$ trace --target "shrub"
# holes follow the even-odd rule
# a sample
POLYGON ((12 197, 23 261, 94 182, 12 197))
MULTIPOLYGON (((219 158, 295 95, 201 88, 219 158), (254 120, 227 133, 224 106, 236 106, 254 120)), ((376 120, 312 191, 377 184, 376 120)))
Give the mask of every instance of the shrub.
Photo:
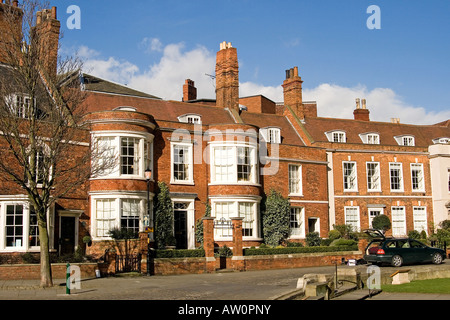
POLYGON ((422 230, 420 234, 420 239, 427 239, 427 234, 425 230, 422 230))
POLYGON ((411 230, 413 231, 408 232, 408 237, 412 239, 419 239, 421 238, 421 234, 417 231, 415 230, 411 230))
POLYGON ((172 202, 170 195, 169 190, 167 186, 164 182, 158 182, 159 192, 157 198, 157 202, 155 210, 155 240, 158 248, 163 248, 175 244, 175 239, 173 235, 173 230, 174 216, 172 202))
POLYGON ((439 223, 439 227, 446 230, 450 230, 450 220, 444 220, 439 223))
POLYGON ((357 242, 355 240, 351 239, 346 239, 340 238, 342 239, 337 239, 333 241, 330 245, 331 246, 348 246, 346 247, 357 245, 357 242))
POLYGON ((176 249, 174 250, 155 250, 155 257, 158 258, 177 258, 196 257, 204 257, 205 253, 204 249, 176 249))
MULTIPOLYGON (((333 241, 334 240, 335 240, 342 237, 341 232, 335 229, 331 230, 330 230, 328 234, 328 238, 333 241)), ((333 227, 335 227, 334 225, 333 227)))
POLYGON ((303 243, 299 242, 287 241, 286 244, 287 247, 303 247, 303 243))
POLYGON ((307 245, 311 247, 316 246, 320 246, 321 242, 321 239, 318 232, 311 232, 306 235, 306 241, 307 245))
POLYGON ((328 252, 356 251, 358 250, 357 244, 354 246, 338 246, 330 247, 326 246, 304 247, 294 247, 272 248, 262 248, 252 249, 250 248, 244 249, 244 256, 265 255, 293 254, 307 253, 328 252))
POLYGON ((376 229, 380 230, 384 233, 385 232, 391 228, 391 222, 388 216, 384 215, 385 214, 381 214, 377 216, 372 220, 372 225, 374 229, 376 229))
POLYGON ((217 254, 218 257, 229 257, 233 256, 232 250, 228 247, 225 244, 224 246, 219 248, 217 254))
POLYGON ((289 231, 290 215, 290 204, 288 199, 283 198, 281 194, 272 189, 266 200, 264 206, 264 210, 262 210, 263 234, 265 243, 271 246, 275 246, 280 245, 283 241, 289 237, 290 229, 289 231))

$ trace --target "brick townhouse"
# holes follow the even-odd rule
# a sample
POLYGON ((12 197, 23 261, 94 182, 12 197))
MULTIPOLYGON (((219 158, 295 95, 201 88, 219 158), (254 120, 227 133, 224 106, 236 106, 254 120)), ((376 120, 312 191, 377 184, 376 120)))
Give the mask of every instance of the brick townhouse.
MULTIPOLYGON (((394 235, 403 235, 412 230, 424 230, 429 233, 436 223, 448 218, 449 196, 448 189, 450 122, 423 126, 371 121, 365 101, 358 100, 353 119, 318 118, 316 102, 302 101, 302 80, 296 67, 286 71, 286 80, 282 83, 285 102, 277 103, 261 95, 239 97, 239 69, 237 51, 231 44, 222 42, 217 53, 216 70, 216 99, 198 98, 194 80, 188 79, 180 90, 181 101, 169 101, 87 74, 75 76, 86 95, 84 121, 91 130, 73 148, 89 148, 90 144, 104 148, 106 154, 118 156, 116 166, 90 179, 80 188, 58 201, 49 213, 52 250, 59 253, 71 252, 82 243, 83 236, 90 235, 93 243, 87 253, 102 253, 109 238, 108 231, 117 226, 142 232, 152 223, 147 206, 152 207, 158 190, 157 181, 165 182, 169 188, 174 210, 174 232, 178 248, 196 248, 195 225, 204 216, 207 203, 216 222, 214 236, 218 246, 232 241, 232 228, 227 222, 236 215, 243 218, 243 246, 257 246, 263 241, 261 226, 261 202, 272 188, 278 191, 291 202, 291 240, 303 241, 307 233, 316 231, 325 238, 334 224, 350 224, 360 230, 370 227, 371 219, 378 214, 386 214, 392 219, 394 235)), ((0 187, 0 254, 35 252, 39 250, 27 236, 34 227, 23 191, 6 181, 0 187), (12 215, 26 217, 15 225, 7 218, 12 215), (9 233, 12 229, 20 230, 11 242, 9 233)), ((47 23, 54 33, 59 32, 55 9, 48 15, 40 14, 39 23, 47 23)), ((1 59, 0 71, 4 82, 9 68, 1 59)))

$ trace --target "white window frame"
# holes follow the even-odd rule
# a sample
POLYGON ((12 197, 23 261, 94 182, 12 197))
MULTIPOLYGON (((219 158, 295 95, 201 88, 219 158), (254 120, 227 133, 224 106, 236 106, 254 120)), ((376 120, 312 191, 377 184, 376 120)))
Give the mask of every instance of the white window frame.
POLYGON ((407 232, 406 229, 406 215, 405 206, 392 206, 391 209, 392 232, 393 237, 394 236, 405 236, 407 232), (399 213, 398 215, 394 215, 394 211, 400 212, 399 213))
POLYGON ((450 137, 441 137, 439 138, 433 139, 433 143, 436 144, 448 144, 450 141, 450 137))
POLYGON ((346 143, 346 132, 342 130, 335 130, 331 131, 325 132, 325 134, 330 142, 339 143, 346 143))
MULTIPOLYGON (((145 172, 147 168, 153 171, 153 144, 154 136, 149 133, 140 133, 128 131, 97 131, 92 133, 93 146, 100 146, 107 138, 112 143, 108 146, 105 146, 109 149, 103 151, 106 152, 111 156, 115 158, 115 165, 107 170, 104 174, 100 174, 90 179, 138 179, 145 180, 145 172), (122 165, 121 161, 122 155, 122 138, 126 138, 139 139, 137 159, 138 161, 138 172, 133 172, 133 174, 122 174, 122 165)), ((100 161, 99 165, 101 165, 101 158, 97 160, 100 161)), ((93 167, 98 164, 92 163, 93 167)))
POLYGON ((428 230, 427 207, 425 206, 413 206, 413 222, 414 230, 421 232, 423 229, 428 235, 428 230))
MULTIPOLYGON (((211 217, 216 218, 218 213, 217 210, 217 204, 227 204, 227 206, 230 210, 231 213, 224 220, 231 225, 228 227, 222 227, 227 230, 228 236, 222 236, 220 231, 221 227, 214 227, 214 240, 219 241, 232 241, 232 235, 231 218, 238 217, 244 218, 243 222, 242 222, 244 230, 246 224, 250 224, 252 231, 252 236, 243 236, 243 241, 252 241, 261 240, 260 235, 260 215, 259 211, 260 197, 241 197, 237 198, 223 197, 211 197, 211 217), (241 216, 239 212, 239 203, 251 203, 253 211, 252 214, 252 221, 245 221, 245 217, 241 216)), ((214 219, 215 223, 217 223, 218 219, 214 219)))
POLYGON ((357 163, 354 161, 343 161, 342 165, 343 179, 343 188, 344 192, 356 192, 358 191, 357 170, 357 163), (350 175, 346 176, 346 165, 351 165, 353 166, 353 170, 351 171, 350 175), (347 183, 347 187, 346 189, 346 185, 347 183))
POLYGON ((262 128, 260 129, 260 133, 264 140, 265 141, 268 143, 280 144, 281 142, 281 129, 277 127, 265 127, 267 128, 262 128))
POLYGON ((344 212, 345 224, 347 225, 351 225, 353 229, 353 231, 355 231, 359 232, 360 230, 360 207, 358 206, 345 206, 344 208, 344 212), (356 220, 350 220, 349 218, 350 210, 355 212, 354 215, 356 216, 356 220))
POLYGON ((391 192, 403 192, 404 190, 403 168, 403 167, 402 163, 396 162, 392 162, 390 163, 389 164, 389 170, 390 184, 390 188, 391 192), (398 174, 399 183, 398 181, 399 187, 398 189, 393 189, 393 181, 392 170, 396 170, 394 169, 398 169, 399 175, 398 174), (398 168, 393 168, 396 167, 398 168))
POLYGON ((372 224, 373 220, 376 216, 383 215, 384 213, 384 208, 378 207, 368 207, 368 210, 369 228, 373 228, 372 224), (371 211, 374 212, 378 212, 378 214, 374 216, 373 217, 370 213, 371 211))
POLYGON ((411 172, 411 187, 413 192, 425 192, 425 182, 424 171, 424 167, 422 163, 412 163, 410 164, 411 172), (415 171, 419 172, 419 176, 416 178, 420 181, 418 181, 418 187, 414 189, 414 173, 415 171))
POLYGON ((402 135, 400 136, 395 136, 394 138, 398 144, 398 145, 403 146, 415 146, 415 137, 412 135, 402 135))
MULTIPOLYGON (((31 204, 26 200, 27 196, 13 196, 4 198, 11 198, 4 201, 0 201, 0 252, 10 253, 11 252, 40 252, 40 246, 30 246, 29 236, 30 228, 30 212, 31 204), (22 240, 20 246, 8 247, 6 245, 6 211, 8 206, 23 206, 22 235, 22 240)), ((50 209, 47 214, 47 218, 48 232, 50 240, 50 248, 53 249, 53 237, 54 227, 53 222, 54 218, 53 214, 53 210, 50 209)))
POLYGON ((194 184, 193 159, 193 143, 187 143, 171 142, 171 179, 170 184, 187 184, 192 185, 194 184), (185 160, 187 160, 187 166, 188 166, 186 174, 187 174, 187 179, 181 180, 176 178, 175 171, 175 150, 177 147, 181 147, 188 151, 188 155, 184 155, 185 160))
POLYGON ((302 165, 293 164, 289 164, 288 169, 288 179, 289 195, 294 196, 303 196, 302 180, 302 165), (298 177, 293 177, 293 170, 297 172, 295 173, 298 177))
POLYGON ((305 217, 305 209, 306 208, 302 207, 291 206, 290 211, 290 234, 289 239, 302 239, 306 238, 305 217), (293 224, 297 224, 297 227, 293 228, 293 224))
POLYGON ((366 170, 367 184, 367 188, 368 192, 380 192, 381 190, 381 180, 380 167, 380 163, 371 161, 372 162, 366 162, 366 170), (375 174, 371 176, 369 176, 369 165, 375 165, 375 174), (370 181, 372 179, 376 179, 376 182, 370 181), (377 187, 373 188, 373 186, 375 183, 377 187), (370 188, 371 183, 372 184, 372 188, 370 188))
MULTIPOLYGON (((91 193, 91 235, 93 240, 111 240, 112 238, 107 235, 107 230, 101 237, 97 233, 97 200, 110 200, 114 202, 114 212, 112 213, 114 222, 111 226, 111 229, 121 227, 122 209, 122 200, 139 200, 139 232, 143 232, 148 224, 149 218, 147 214, 147 192, 123 192, 117 193, 100 192, 96 193, 91 193)), ((152 210, 154 193, 150 193, 150 210, 152 210)))
POLYGON ((380 135, 377 133, 364 133, 366 134, 361 134, 359 135, 361 139, 364 144, 374 144, 379 145, 380 143, 380 135))
POLYGON ((186 115, 179 116, 178 119, 180 122, 192 124, 200 124, 201 126, 202 122, 201 115, 195 114, 184 114, 186 115))
MULTIPOLYGON (((259 181, 257 146, 256 144, 234 143, 221 143, 213 144, 213 143, 209 145, 210 155, 210 172, 211 180, 210 185, 218 184, 222 185, 227 184, 239 184, 256 185, 259 181), (240 147, 249 148, 250 164, 250 177, 249 181, 239 180, 238 177, 238 148, 242 148, 240 147), (216 150, 221 149, 228 149, 229 154, 224 153, 225 157, 222 159, 230 162, 225 162, 221 167, 218 163, 219 159, 216 159, 216 150), (223 175, 217 174, 217 169, 222 167, 227 169, 227 174, 222 176, 229 179, 219 180, 216 178, 223 175)), ((226 152, 222 150, 221 152, 226 152)))

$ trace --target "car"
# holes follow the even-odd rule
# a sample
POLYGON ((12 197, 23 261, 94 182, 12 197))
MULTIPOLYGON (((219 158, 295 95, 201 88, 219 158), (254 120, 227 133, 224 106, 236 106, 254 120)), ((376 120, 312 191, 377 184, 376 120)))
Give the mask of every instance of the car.
POLYGON ((446 254, 444 250, 428 246, 417 240, 409 238, 401 238, 385 237, 383 233, 378 230, 371 229, 364 231, 372 238, 365 250, 364 260, 369 263, 380 265, 389 264, 394 267, 399 267, 405 264, 413 264, 430 262, 434 264, 440 264, 446 259, 446 254))

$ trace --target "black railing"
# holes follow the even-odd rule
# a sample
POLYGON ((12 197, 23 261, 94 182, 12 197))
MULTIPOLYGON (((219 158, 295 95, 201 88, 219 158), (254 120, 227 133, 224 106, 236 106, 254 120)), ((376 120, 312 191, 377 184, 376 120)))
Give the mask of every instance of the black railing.
POLYGON ((141 254, 136 254, 138 255, 118 255, 116 256, 115 265, 115 271, 116 273, 127 272, 141 272, 141 254))
POLYGON ((447 248, 447 243, 446 241, 442 241, 434 240, 432 241, 431 242, 431 246, 436 248, 443 249, 445 252, 447 248))

